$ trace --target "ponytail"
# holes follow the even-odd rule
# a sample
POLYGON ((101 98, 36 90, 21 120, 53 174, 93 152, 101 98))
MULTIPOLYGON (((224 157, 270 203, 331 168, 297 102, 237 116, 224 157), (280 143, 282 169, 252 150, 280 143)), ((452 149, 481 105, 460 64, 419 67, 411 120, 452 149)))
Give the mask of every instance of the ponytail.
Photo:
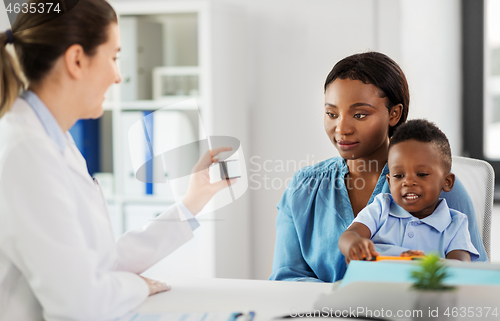
POLYGON ((9 44, 9 37, 7 33, 0 33, 0 118, 9 111, 12 105, 17 98, 20 92, 20 90, 25 88, 25 84, 23 78, 17 59, 11 54, 15 54, 14 50, 10 53, 8 49, 13 49, 12 45, 9 44))

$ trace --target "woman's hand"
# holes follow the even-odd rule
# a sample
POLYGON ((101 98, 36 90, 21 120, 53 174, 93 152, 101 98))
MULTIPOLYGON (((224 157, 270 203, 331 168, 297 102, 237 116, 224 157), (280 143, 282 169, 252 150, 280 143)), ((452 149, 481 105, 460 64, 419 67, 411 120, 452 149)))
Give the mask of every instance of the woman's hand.
POLYGON ((347 264, 349 264, 351 260, 361 260, 365 259, 369 261, 374 257, 378 256, 380 254, 376 251, 374 243, 371 240, 366 238, 358 237, 351 243, 346 260, 347 264))
POLYGON ((209 174, 209 166, 214 163, 218 163, 218 158, 216 157, 219 153, 232 150, 232 147, 220 147, 207 152, 200 159, 193 168, 191 177, 190 177, 188 189, 184 198, 182 201, 192 214, 194 215, 198 214, 216 193, 226 187, 236 182, 236 179, 224 180, 211 184, 209 174))
POLYGON ((420 250, 408 250, 403 252, 399 255, 402 257, 417 256, 425 256, 425 255, 424 251, 420 250))
POLYGON ((140 277, 143 278, 147 284, 149 288, 149 296, 153 295, 157 293, 168 291, 172 288, 169 286, 164 282, 159 281, 150 279, 142 276, 140 277))

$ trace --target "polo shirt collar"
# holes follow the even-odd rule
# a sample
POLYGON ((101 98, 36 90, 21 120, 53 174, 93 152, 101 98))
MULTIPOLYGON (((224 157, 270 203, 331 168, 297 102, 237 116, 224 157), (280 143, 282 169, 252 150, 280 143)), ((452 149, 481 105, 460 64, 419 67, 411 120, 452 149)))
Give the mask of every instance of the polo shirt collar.
POLYGON ((451 217, 450 213, 449 208, 445 199, 440 198, 438 205, 432 214, 427 217, 422 219, 418 219, 402 208, 402 207, 395 203, 391 195, 391 203, 389 213, 389 215, 399 218, 412 218, 417 221, 420 221, 432 227, 441 233, 451 224, 451 217))
POLYGON ((415 217, 405 210, 394 201, 391 194, 391 202, 389 211, 389 215, 399 218, 413 218, 415 217))
POLYGON ((61 152, 64 153, 66 145, 65 135, 53 115, 45 105, 40 99, 34 92, 30 90, 25 90, 20 97, 20 98, 24 99, 32 108, 42 124, 45 130, 49 136, 56 144, 61 152))
POLYGON ((439 203, 433 214, 421 220, 421 221, 434 228, 441 233, 451 224, 451 217, 449 208, 445 199, 440 199, 439 203))

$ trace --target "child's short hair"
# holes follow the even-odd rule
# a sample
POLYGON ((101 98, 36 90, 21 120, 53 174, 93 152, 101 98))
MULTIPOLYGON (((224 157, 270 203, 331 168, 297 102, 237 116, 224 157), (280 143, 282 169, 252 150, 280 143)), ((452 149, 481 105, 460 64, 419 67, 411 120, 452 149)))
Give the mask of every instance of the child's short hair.
POLYGON ((428 142, 433 144, 438 148, 443 164, 448 172, 451 171, 452 160, 450 144, 445 134, 433 123, 423 119, 415 119, 407 122, 398 127, 390 141, 389 150, 395 145, 402 142, 410 140, 414 140, 422 142, 428 142))

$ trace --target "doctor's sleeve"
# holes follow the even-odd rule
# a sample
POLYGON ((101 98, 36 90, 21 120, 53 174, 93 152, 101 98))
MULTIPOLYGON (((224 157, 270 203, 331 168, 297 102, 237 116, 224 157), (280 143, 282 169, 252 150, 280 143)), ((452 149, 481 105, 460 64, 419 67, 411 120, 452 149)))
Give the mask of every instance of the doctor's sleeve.
POLYGON ((194 217, 190 218, 189 213, 186 214, 187 209, 181 201, 170 206, 167 210, 143 227, 126 233, 117 240, 117 248, 118 258, 115 268, 116 270, 132 272, 138 274, 142 273, 174 251, 193 237, 193 231, 199 224, 194 217), (184 212, 184 216, 187 220, 181 220, 180 211, 184 212))
MULTIPOLYGON (((304 259, 302 254, 298 237, 293 218, 290 212, 289 202, 293 201, 292 190, 288 187, 278 205, 278 211, 276 223, 276 237, 272 271, 269 280, 294 281, 317 282, 323 282, 315 274, 304 259)), ((295 176, 288 186, 294 186, 296 180, 295 176)))
POLYGON ((467 215, 468 221, 468 230, 469 230, 472 243, 479 253, 479 259, 476 261, 488 261, 488 258, 479 231, 476 214, 470 197, 468 193, 465 188, 457 176, 453 189, 449 192, 442 192, 441 197, 446 199, 449 208, 454 209, 467 215))
POLYGON ((0 228, 1 234, 0 250, 20 271, 28 283, 31 290, 43 308, 44 320, 50 321, 61 320, 107 320, 120 317, 136 307, 145 300, 149 293, 147 284, 137 274, 111 271, 100 264, 100 256, 96 249, 89 246, 78 218, 74 198, 70 186, 73 182, 59 171, 67 165, 55 150, 47 150, 47 144, 36 144, 36 136, 31 141, 23 140, 11 150, 0 168, 0 194, 5 220, 0 228))

